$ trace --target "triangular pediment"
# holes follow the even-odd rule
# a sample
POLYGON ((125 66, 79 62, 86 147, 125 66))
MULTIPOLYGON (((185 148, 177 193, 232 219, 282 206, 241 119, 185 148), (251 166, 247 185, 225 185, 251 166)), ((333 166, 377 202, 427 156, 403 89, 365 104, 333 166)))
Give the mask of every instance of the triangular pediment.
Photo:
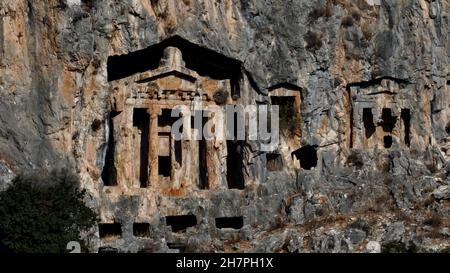
MULTIPOLYGON (((163 85, 168 84, 173 88, 174 82, 189 84, 194 84, 200 76, 196 72, 189 69, 185 67, 185 63, 181 52, 178 48, 174 47, 168 47, 163 51, 163 56, 160 61, 160 65, 157 69, 151 70, 141 73, 136 76, 136 82, 139 83, 157 82, 163 85)), ((164 89, 165 89, 165 86, 160 86, 164 89)))
POLYGON ((194 83, 198 80, 198 74, 183 67, 171 68, 173 67, 164 67, 151 71, 149 71, 139 74, 136 81, 138 83, 152 82, 159 79, 170 78, 177 78, 181 80, 185 80, 194 83))

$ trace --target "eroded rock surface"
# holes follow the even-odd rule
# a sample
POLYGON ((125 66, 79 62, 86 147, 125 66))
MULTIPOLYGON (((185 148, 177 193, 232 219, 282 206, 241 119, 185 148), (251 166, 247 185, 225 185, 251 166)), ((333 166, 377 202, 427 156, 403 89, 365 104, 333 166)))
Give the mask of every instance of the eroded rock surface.
POLYGON ((101 218, 100 226, 90 232, 91 250, 172 252, 179 251, 369 252, 390 251, 442 251, 449 247, 450 208, 448 187, 450 182, 450 144, 449 1, 339 0, 292 1, 130 0, 123 1, 83 0, 20 1, 4 0, 0 2, 0 189, 4 189, 17 173, 73 167, 89 194, 87 203, 98 211, 101 218), (280 145, 271 153, 263 152, 260 141, 192 141, 177 143, 168 133, 173 124, 166 111, 180 104, 195 108, 198 103, 224 108, 224 104, 256 105, 277 104, 282 106, 280 145))

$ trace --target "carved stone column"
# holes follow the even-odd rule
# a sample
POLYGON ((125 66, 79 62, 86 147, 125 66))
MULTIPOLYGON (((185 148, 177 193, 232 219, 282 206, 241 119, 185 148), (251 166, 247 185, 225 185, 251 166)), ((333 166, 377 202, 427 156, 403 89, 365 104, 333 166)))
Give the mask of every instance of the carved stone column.
POLYGON ((159 187, 158 170, 158 117, 160 113, 160 109, 159 106, 152 106, 148 111, 150 118, 149 142, 149 185, 152 187, 159 187))

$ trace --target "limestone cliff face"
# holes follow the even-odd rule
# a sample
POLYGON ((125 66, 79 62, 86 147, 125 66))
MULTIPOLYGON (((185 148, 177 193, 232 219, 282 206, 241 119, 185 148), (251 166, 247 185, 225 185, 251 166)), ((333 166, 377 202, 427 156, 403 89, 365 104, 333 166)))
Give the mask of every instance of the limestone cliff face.
MULTIPOLYGON (((450 86, 449 63, 449 2, 445 0, 428 1, 360 0, 289 0, 246 1, 242 0, 128 0, 124 1, 86 0, 19 1, 3 0, 0 4, 0 189, 5 188, 16 173, 66 168, 76 170, 90 195, 88 203, 98 209, 104 225, 92 231, 93 251, 102 246, 111 246, 125 251, 183 249, 202 251, 378 251, 379 242, 415 244, 427 249, 442 249, 448 245, 449 228, 450 86), (249 143, 244 150, 243 167, 246 186, 244 190, 226 188, 226 182, 227 149, 225 144, 207 145, 209 176, 216 184, 208 192, 195 190, 193 176, 188 175, 186 182, 144 191, 140 189, 132 143, 127 137, 142 135, 142 128, 133 124, 133 108, 128 101, 139 91, 170 89, 197 90, 200 85, 208 100, 219 87, 233 85, 234 75, 240 75, 240 97, 233 102, 246 105, 271 103, 283 97, 292 97, 298 117, 294 119, 296 134, 282 137, 276 156, 259 152, 257 143, 249 143), (162 48, 167 40, 171 47, 186 48, 175 60, 196 63, 207 56, 225 64, 215 77, 208 77, 209 69, 168 81, 160 80, 151 86, 140 87, 136 82, 151 79, 159 67, 162 48), (171 233, 176 225, 168 216, 192 214, 197 217, 197 227, 188 228, 186 233, 171 233), (117 172, 116 186, 106 185, 105 170, 111 149, 111 135, 115 158, 108 172, 117 172), (236 230, 217 228, 220 220, 241 228, 236 230), (121 224, 120 238, 103 238, 110 233, 116 234, 114 223, 121 224), (190 77, 196 77, 197 86, 191 87, 190 77), (439 218, 439 225, 430 225, 429 220, 439 218), (180 191, 181 185, 187 185, 188 190, 180 191), (144 238, 135 236, 140 229, 144 238)), ((155 121, 161 113, 159 109, 147 112, 155 121)), ((182 182, 184 172, 177 175, 182 182)), ((150 156, 149 175, 153 160, 150 156)))

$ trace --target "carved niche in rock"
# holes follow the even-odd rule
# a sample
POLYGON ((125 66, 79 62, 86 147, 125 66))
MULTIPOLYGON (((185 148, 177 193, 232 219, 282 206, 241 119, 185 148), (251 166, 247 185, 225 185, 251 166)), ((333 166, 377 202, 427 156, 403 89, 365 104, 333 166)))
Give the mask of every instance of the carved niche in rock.
POLYGON ((182 50, 173 46, 167 46, 162 52, 159 67, 135 74, 131 83, 127 79, 115 81, 114 103, 121 108, 119 125, 115 124, 111 126, 116 132, 114 141, 119 148, 111 149, 121 156, 121 163, 117 157, 110 156, 115 160, 115 166, 120 165, 125 167, 115 168, 118 184, 125 181, 131 181, 133 188, 152 188, 165 195, 181 196, 194 189, 203 190, 220 187, 225 187, 243 189, 244 185, 242 166, 243 157, 235 156, 231 151, 243 151, 234 144, 229 141, 217 143, 213 140, 206 140, 201 134, 205 125, 211 117, 211 113, 202 109, 209 106, 219 106, 214 97, 220 92, 224 98, 219 104, 236 104, 236 79, 226 74, 221 78, 208 76, 206 68, 201 68, 202 74, 187 67, 200 67, 199 63, 192 63, 195 59, 189 56, 190 64, 185 62, 182 50), (184 116, 172 117, 172 110, 180 106, 186 106, 191 111, 191 128, 184 128, 184 122, 181 130, 191 130, 191 136, 201 136, 188 139, 177 140, 173 135, 172 125, 184 116), (225 169, 222 160, 224 151, 228 151, 225 169), (223 176, 227 180, 233 181, 222 181, 223 176), (228 175, 221 175, 225 171, 228 175), (202 124, 197 124, 197 119, 202 124))
POLYGON ((396 148, 409 148, 411 141, 411 116, 414 103, 410 101, 406 91, 398 82, 388 79, 381 79, 380 84, 368 85, 370 84, 350 86, 350 94, 352 101, 353 116, 352 119, 352 148, 368 149, 375 148, 381 149, 396 148))

